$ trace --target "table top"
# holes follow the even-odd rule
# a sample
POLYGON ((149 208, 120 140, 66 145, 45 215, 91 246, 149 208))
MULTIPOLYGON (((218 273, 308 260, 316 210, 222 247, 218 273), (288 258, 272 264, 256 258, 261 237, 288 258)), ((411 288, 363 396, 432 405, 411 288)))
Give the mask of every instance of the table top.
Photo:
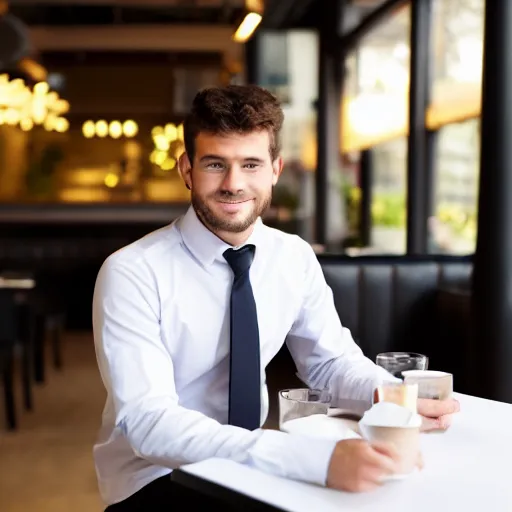
POLYGON ((466 395, 454 394, 461 404, 461 412, 455 416, 453 425, 447 432, 422 434, 421 441, 425 465, 424 470, 416 473, 401 481, 393 481, 372 492, 358 494, 346 493, 273 476, 228 460, 212 459, 182 467, 180 473, 186 477, 195 476, 195 484, 206 481, 225 492, 229 490, 250 497, 256 503, 266 504, 268 510, 274 509, 290 512, 310 512, 317 509, 326 512, 360 511, 396 512, 399 507, 409 508, 415 512, 448 511, 480 512, 484 510, 495 512, 512 511, 512 483, 510 479, 512 458, 512 405, 482 399, 466 395))

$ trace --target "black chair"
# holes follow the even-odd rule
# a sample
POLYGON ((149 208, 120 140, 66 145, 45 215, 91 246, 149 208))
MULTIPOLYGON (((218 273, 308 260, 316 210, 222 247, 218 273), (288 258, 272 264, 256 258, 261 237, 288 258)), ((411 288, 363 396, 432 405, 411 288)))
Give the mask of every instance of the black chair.
POLYGON ((10 430, 14 430, 17 426, 17 418, 14 391, 14 373, 15 351, 18 321, 16 304, 11 290, 4 289, 0 289, 0 370, 3 384, 6 426, 10 430))

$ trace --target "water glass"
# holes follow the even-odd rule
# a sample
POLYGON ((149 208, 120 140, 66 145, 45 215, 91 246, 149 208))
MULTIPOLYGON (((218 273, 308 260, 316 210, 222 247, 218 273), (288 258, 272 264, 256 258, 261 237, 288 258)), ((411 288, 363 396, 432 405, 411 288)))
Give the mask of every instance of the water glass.
POLYGON ((377 365, 382 367, 394 376, 398 378, 403 378, 402 372, 413 370, 427 370, 429 361, 427 356, 421 354, 409 352, 385 352, 377 355, 376 362, 377 365))
POLYGON ((285 422, 295 419, 310 416, 316 414, 327 414, 331 403, 331 394, 326 390, 300 388, 298 389, 288 389, 279 391, 279 424, 280 428, 285 422))

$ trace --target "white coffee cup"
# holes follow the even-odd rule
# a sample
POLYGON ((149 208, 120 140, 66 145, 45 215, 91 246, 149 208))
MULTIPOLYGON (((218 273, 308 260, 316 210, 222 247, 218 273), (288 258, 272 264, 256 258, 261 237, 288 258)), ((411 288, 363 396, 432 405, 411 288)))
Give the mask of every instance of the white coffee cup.
POLYGON ((409 474, 416 468, 418 461, 420 449, 420 435, 421 417, 417 414, 402 406, 395 404, 382 402, 375 405, 368 411, 365 414, 359 423, 359 431, 364 439, 371 443, 388 443, 393 445, 399 454, 399 460, 397 474, 390 478, 398 478, 403 477, 409 474), (387 413, 385 418, 380 421, 375 414, 378 407, 387 413))

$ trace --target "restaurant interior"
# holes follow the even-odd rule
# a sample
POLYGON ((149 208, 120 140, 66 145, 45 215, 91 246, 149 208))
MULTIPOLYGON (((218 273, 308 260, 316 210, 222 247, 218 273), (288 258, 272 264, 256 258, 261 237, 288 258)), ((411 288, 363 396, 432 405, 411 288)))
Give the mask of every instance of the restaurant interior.
MULTIPOLYGON (((427 354, 432 367, 454 374, 456 391, 512 404, 512 312, 509 305, 512 286, 512 209, 510 205, 512 149, 505 136, 512 130, 512 67, 508 55, 512 49, 512 6, 486 0, 43 0, 0 0, 0 376, 0 510, 8 512, 101 510, 91 453, 105 397, 94 354, 91 329, 91 301, 97 272, 107 255, 177 218, 188 209, 189 195, 175 167, 184 150, 182 122, 197 91, 208 86, 251 83, 266 87, 280 99, 286 116, 281 140, 285 167, 264 220, 270 226, 300 235, 315 248, 342 322, 371 360, 381 352, 403 350, 427 354)), ((272 405, 267 427, 276 428, 277 390, 301 385, 285 347, 266 370, 272 405)))

